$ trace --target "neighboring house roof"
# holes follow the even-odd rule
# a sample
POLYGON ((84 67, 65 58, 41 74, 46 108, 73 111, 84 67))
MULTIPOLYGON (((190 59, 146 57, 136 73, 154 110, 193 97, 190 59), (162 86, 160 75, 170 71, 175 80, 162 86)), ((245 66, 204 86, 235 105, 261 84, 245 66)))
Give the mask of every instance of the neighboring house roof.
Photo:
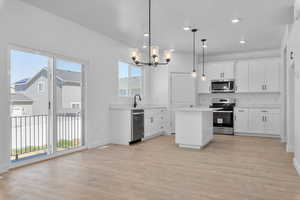
POLYGON ((80 84, 81 78, 81 73, 79 72, 69 71, 56 69, 57 78, 58 78, 65 82, 79 82, 80 84))
POLYGON ((33 104, 33 100, 28 97, 25 95, 21 93, 11 93, 11 103, 14 105, 33 104))
MULTIPOLYGON (((60 86, 63 85, 80 86, 81 78, 81 73, 79 72, 70 71, 58 69, 56 69, 56 76, 58 83, 60 86)), ((40 71, 31 78, 29 78, 23 79, 14 83, 16 91, 23 91, 25 90, 32 84, 42 76, 47 77, 48 77, 48 69, 46 68, 42 68, 40 71)))

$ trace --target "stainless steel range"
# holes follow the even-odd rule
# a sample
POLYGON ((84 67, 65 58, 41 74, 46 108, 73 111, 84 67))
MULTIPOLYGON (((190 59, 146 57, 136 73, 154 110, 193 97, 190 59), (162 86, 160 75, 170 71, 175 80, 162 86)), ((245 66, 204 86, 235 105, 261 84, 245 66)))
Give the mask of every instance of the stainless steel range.
POLYGON ((211 108, 219 108, 219 110, 213 112, 213 119, 214 133, 217 134, 224 134, 233 135, 234 133, 234 115, 235 99, 223 98, 213 98, 212 101, 211 108))

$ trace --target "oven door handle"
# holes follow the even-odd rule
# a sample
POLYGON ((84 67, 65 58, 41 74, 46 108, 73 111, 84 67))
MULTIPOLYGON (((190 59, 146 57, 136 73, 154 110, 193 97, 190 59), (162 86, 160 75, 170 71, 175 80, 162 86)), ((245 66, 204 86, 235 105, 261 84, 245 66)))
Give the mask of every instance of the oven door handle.
POLYGON ((233 113, 233 111, 214 111, 212 112, 219 113, 233 113))

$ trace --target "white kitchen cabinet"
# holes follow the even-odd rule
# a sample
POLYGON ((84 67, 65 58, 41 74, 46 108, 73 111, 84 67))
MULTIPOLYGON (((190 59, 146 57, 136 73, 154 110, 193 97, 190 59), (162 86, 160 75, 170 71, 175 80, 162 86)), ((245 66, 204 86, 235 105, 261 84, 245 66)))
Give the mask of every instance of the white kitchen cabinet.
POLYGON ((249 64, 249 88, 251 92, 279 92, 279 63, 278 59, 270 58, 272 59, 262 59, 252 60, 249 64))
POLYGON ((249 61, 237 61, 235 65, 235 79, 236 93, 242 93, 249 92, 249 61))
POLYGON ((249 110, 246 108, 235 108, 234 113, 234 131, 237 132, 247 132, 249 129, 249 110))
POLYGON ((263 110, 257 109, 250 109, 249 112, 249 132, 258 133, 263 134, 264 132, 264 126, 265 128, 264 119, 264 114, 263 110))
POLYGON ((211 85, 211 81, 207 79, 204 81, 200 78, 198 80, 198 93, 203 94, 207 94, 211 92, 211 88, 210 90, 211 85))
POLYGON ((279 136, 280 134, 280 109, 276 109, 250 108, 235 108, 234 116, 235 116, 234 126, 234 130, 235 134, 242 135, 256 135, 254 136, 260 135, 264 136, 268 135, 273 136, 279 136))
POLYGON ((145 139, 150 138, 154 136, 158 135, 162 133, 168 133, 170 129, 170 114, 167 109, 145 109, 144 123, 145 135, 145 139))
POLYGON ((278 109, 251 109, 249 114, 250 118, 249 117, 250 125, 250 131, 254 133, 256 133, 268 135, 279 135, 280 133, 280 110, 278 109))
POLYGON ((280 133, 280 114, 279 110, 270 110, 266 113, 265 118, 265 134, 272 134, 279 135, 280 133))
POLYGON ((198 83, 198 93, 202 94, 206 94, 211 93, 211 80, 216 80, 225 79, 223 80, 230 79, 234 79, 234 62, 232 61, 228 61, 224 62, 219 62, 207 63, 205 66, 205 71, 206 79, 204 82, 201 78, 202 73, 202 67, 199 74, 198 83))
POLYGON ((232 61, 224 61, 226 62, 222 62, 208 63, 206 67, 206 73, 210 80, 228 79, 233 79, 234 77, 234 62, 232 61))

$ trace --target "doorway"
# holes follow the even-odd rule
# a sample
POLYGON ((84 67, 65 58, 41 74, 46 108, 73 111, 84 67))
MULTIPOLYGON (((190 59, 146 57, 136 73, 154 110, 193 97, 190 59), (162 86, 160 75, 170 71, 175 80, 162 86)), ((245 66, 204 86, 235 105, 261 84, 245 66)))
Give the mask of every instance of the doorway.
POLYGON ((11 159, 12 163, 50 156, 54 156, 59 152, 64 152, 77 149, 85 145, 84 123, 84 65, 79 62, 74 62, 59 56, 53 55, 46 53, 45 54, 27 49, 19 48, 12 48, 9 53, 10 55, 10 92, 11 102, 10 106, 11 132, 11 159))

